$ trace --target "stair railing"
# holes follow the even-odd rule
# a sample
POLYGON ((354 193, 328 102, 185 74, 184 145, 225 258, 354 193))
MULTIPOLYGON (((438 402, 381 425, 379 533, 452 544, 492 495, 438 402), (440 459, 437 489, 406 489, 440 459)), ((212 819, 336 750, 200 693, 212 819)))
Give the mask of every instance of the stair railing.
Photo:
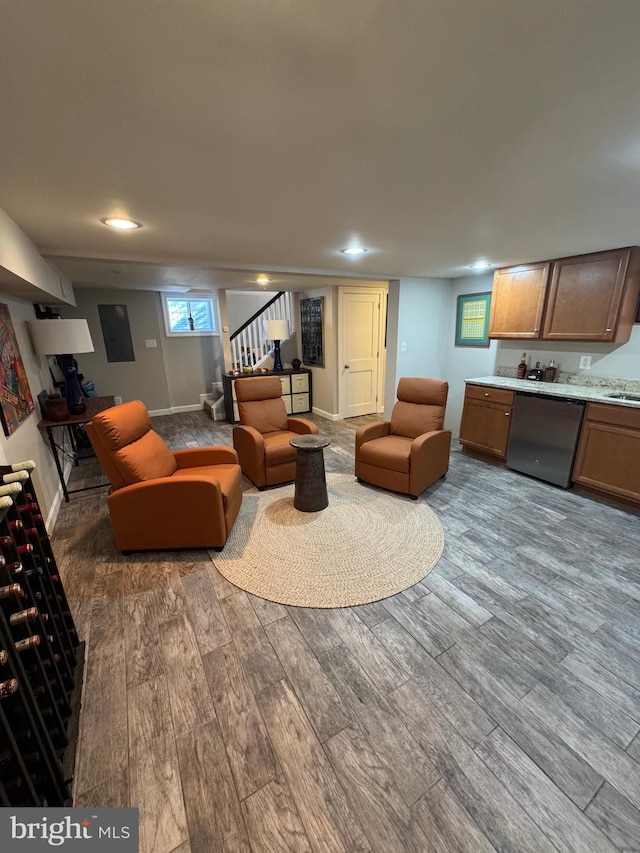
POLYGON ((289 292, 279 292, 264 306, 235 331, 230 336, 230 344, 232 360, 232 369, 241 370, 243 366, 248 365, 259 368, 273 353, 272 341, 264 338, 264 324, 265 320, 280 319, 287 320, 291 334, 295 333, 295 308, 293 294, 289 292))

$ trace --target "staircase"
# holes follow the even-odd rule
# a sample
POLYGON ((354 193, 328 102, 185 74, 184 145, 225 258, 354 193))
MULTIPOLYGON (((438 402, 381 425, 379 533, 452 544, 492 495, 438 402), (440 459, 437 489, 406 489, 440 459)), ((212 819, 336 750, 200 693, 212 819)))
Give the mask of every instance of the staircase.
POLYGON ((230 369, 241 370, 243 366, 248 365, 255 367, 261 366, 273 353, 272 341, 267 341, 264 336, 264 321, 274 319, 287 320, 291 336, 295 331, 295 307, 293 295, 288 292, 279 292, 258 312, 251 317, 237 330, 230 335, 231 359, 232 363, 230 369))

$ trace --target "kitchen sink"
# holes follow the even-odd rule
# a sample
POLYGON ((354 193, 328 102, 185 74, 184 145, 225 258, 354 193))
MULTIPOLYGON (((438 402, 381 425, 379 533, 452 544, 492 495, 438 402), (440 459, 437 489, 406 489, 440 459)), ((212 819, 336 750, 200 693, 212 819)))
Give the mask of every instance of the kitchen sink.
POLYGON ((640 395, 629 394, 622 392, 616 392, 610 394, 604 395, 608 398, 626 401, 640 402, 640 395))

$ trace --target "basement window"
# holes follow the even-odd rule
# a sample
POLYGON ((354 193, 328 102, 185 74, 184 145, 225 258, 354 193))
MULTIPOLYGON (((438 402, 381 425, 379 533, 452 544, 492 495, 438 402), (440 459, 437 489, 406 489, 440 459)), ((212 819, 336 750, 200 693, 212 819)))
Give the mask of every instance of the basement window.
POLYGON ((162 294, 162 303, 167 336, 189 336, 218 335, 218 330, 216 320, 216 308, 214 299, 206 297, 188 298, 184 296, 174 296, 162 294))

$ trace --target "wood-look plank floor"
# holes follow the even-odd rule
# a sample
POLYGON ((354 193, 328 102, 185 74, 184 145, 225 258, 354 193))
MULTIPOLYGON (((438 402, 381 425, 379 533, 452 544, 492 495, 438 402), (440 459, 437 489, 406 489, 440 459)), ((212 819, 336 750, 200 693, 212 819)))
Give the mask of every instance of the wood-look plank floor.
MULTIPOLYGON (((105 490, 76 494, 61 510, 52 540, 80 633, 87 642, 87 661, 74 792, 76 805, 140 807, 142 853, 245 851, 297 852, 354 851, 475 853, 479 851, 640 851, 640 526, 638 515, 470 458, 454 446, 449 475, 421 496, 437 513, 445 530, 445 553, 435 569, 414 587, 379 603, 339 610, 303 609, 266 602, 238 589, 219 575, 207 551, 121 556, 111 542, 105 490)), ((212 422, 204 412, 154 418, 154 426, 172 448, 231 442, 231 426, 212 422)), ((355 428, 372 417, 335 423, 315 419, 332 440, 325 453, 327 471, 352 473, 355 428)), ((75 486, 101 481, 96 463, 84 461, 72 474, 75 486)))

